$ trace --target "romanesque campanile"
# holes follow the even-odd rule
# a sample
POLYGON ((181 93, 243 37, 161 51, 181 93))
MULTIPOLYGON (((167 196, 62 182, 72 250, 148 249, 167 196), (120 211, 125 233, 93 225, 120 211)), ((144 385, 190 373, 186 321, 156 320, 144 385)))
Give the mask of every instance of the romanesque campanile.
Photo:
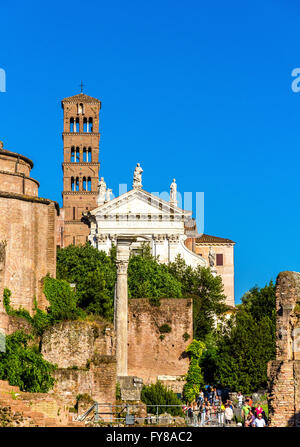
POLYGON ((97 99, 81 93, 80 94, 66 98, 62 100, 62 107, 64 111, 64 118, 63 141, 64 159, 62 164, 63 172, 63 190, 62 194, 63 198, 63 222, 61 226, 61 231, 59 245, 65 247, 71 244, 84 244, 87 240, 89 233, 89 228, 82 220, 82 212, 96 208, 97 204, 97 192, 100 166, 99 159, 99 142, 100 138, 99 127, 99 113, 101 106, 101 102, 97 99))

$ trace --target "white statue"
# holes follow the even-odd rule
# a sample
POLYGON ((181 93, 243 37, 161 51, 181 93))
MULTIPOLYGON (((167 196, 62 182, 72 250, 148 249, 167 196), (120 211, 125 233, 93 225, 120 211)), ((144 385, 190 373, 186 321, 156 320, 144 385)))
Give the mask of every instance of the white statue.
POLYGON ((104 180, 104 177, 101 177, 100 181, 98 184, 98 196, 97 201, 98 205, 100 205, 104 203, 106 198, 106 184, 104 180))
POLYGON ((110 201, 110 198, 112 191, 113 190, 108 188, 106 191, 106 200, 105 198, 106 202, 110 201))
POLYGON ((215 264, 215 260, 216 256, 214 251, 213 250, 211 246, 210 248, 208 257, 209 259, 209 263, 211 268, 213 268, 215 264))
POLYGON ((177 188, 176 179, 173 179, 173 181, 170 186, 170 203, 173 203, 176 207, 177 205, 177 188))
POLYGON ((142 174, 143 170, 140 166, 140 162, 139 164, 138 162, 134 172, 133 183, 133 188, 142 188, 142 174))

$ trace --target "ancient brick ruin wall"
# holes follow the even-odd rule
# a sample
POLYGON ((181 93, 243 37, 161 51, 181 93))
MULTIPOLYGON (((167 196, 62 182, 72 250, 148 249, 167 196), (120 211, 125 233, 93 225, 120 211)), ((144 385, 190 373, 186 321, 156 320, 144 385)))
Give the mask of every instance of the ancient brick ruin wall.
POLYGON ((41 342, 41 350, 44 358, 52 363, 57 364, 58 368, 54 374, 56 380, 54 392, 72 405, 76 402, 76 397, 80 394, 87 394, 93 399, 101 403, 115 403, 116 379, 115 335, 111 324, 104 322, 76 321, 66 321, 53 326, 44 333, 41 342))
POLYGON ((189 360, 184 352, 189 343, 192 341, 193 333, 193 324, 192 299, 161 299, 161 305, 157 307, 150 304, 148 299, 129 299, 129 315, 128 319, 129 323, 128 346, 128 375, 136 376, 142 378, 145 384, 155 383, 159 377, 165 381, 168 386, 179 392, 182 388, 184 381, 178 379, 186 374, 189 366, 189 360), (171 327, 171 333, 161 333, 159 328, 165 324, 171 327), (185 334, 189 334, 189 339, 185 340, 185 334))
POLYGON ((56 252, 55 237, 56 211, 54 203, 49 201, 45 203, 39 202, 38 199, 26 200, 22 200, 22 197, 12 196, 3 196, 0 191, 0 215, 5 217, 0 220, 0 241, 4 239, 7 243, 6 248, 6 254, 5 267, 2 273, 2 289, 0 292, 2 300, 3 286, 8 288, 12 291, 11 302, 13 307, 18 308, 21 306, 31 312, 33 307, 34 297, 37 298, 39 306, 43 308, 48 304, 42 292, 42 284, 41 279, 48 273, 55 278, 56 272, 56 252))
POLYGON ((3 311, 3 288, 7 287, 12 291, 11 302, 12 306, 18 308, 23 307, 31 313, 35 296, 40 307, 45 308, 48 304, 43 292, 41 279, 48 273, 55 278, 56 272, 56 218, 58 211, 58 204, 47 199, 38 198, 38 182, 30 177, 30 171, 33 166, 33 162, 23 155, 2 149, 1 142, 0 153, 0 234, 0 311, 3 311), (2 242, 5 241, 5 248, 2 242))
POLYGON ((270 362, 268 366, 269 388, 269 414, 271 426, 300 426, 300 345, 299 341, 300 333, 300 273, 292 272, 282 272, 277 276, 276 289, 276 310, 277 314, 276 325, 276 360, 270 362))

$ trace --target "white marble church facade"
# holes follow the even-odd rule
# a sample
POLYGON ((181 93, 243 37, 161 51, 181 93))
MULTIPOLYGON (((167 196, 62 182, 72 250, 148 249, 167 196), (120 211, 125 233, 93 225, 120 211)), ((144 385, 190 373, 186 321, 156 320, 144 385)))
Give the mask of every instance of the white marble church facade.
POLYGON ((90 224, 90 234, 89 239, 92 245, 108 254, 117 237, 124 236, 131 236, 137 239, 131 246, 131 251, 138 251, 144 243, 149 244, 152 254, 158 258, 160 262, 165 263, 172 262, 180 254, 187 264, 193 267, 207 267, 209 262, 199 255, 187 248, 184 242, 187 237, 184 223, 192 218, 192 212, 184 210, 178 207, 176 198, 177 186, 174 178, 171 185, 170 198, 168 202, 142 189, 142 169, 138 163, 134 173, 133 189, 110 201, 110 190, 107 189, 103 178, 99 181, 98 196, 98 207, 86 214, 90 224))

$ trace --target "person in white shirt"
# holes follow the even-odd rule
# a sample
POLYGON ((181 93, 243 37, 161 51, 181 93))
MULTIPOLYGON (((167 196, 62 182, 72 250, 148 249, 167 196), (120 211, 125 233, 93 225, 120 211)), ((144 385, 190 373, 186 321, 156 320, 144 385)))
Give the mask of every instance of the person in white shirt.
POLYGON ((230 425, 232 421, 234 414, 232 409, 227 403, 225 406, 225 423, 230 425))
POLYGON ((266 425, 266 423, 262 416, 262 414, 259 414, 255 420, 253 425, 256 427, 265 427, 266 425))
POLYGON ((238 401, 238 407, 241 408, 242 408, 244 399, 244 397, 241 392, 239 392, 237 397, 238 401))

